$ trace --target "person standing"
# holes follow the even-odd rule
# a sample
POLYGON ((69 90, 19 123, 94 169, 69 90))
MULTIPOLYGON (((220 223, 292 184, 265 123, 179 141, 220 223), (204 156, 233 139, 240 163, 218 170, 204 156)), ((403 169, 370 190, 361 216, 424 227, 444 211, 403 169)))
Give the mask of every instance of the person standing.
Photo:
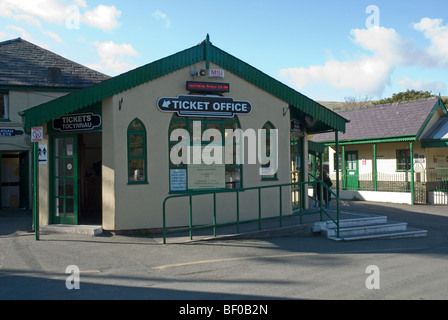
MULTIPOLYGON (((331 199, 331 191, 326 189, 324 189, 323 194, 323 199, 325 202, 326 207, 329 208, 331 199)), ((328 187, 330 190, 333 184, 331 180, 326 171, 323 171, 323 175, 322 180, 328 187)))

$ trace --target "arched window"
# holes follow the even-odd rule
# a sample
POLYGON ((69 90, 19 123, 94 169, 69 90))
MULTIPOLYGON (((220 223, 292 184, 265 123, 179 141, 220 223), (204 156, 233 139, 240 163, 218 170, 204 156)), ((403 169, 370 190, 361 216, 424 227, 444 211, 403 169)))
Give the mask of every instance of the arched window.
POLYGON ((173 115, 168 134, 169 142, 170 192, 179 192, 211 190, 242 189, 242 163, 236 159, 239 152, 240 142, 233 138, 231 133, 240 127, 237 117, 230 119, 181 117, 177 115, 173 115))
POLYGON ((128 128, 127 132, 128 152, 128 184, 143 184, 147 183, 147 152, 146 147, 147 141, 146 134, 146 130, 143 124, 139 119, 134 119, 131 123, 128 128))
POLYGON ((260 173, 262 180, 277 180, 278 158, 278 152, 277 148, 278 140, 277 131, 274 126, 271 122, 268 122, 262 127, 261 156, 265 158, 265 161, 262 161, 260 173))

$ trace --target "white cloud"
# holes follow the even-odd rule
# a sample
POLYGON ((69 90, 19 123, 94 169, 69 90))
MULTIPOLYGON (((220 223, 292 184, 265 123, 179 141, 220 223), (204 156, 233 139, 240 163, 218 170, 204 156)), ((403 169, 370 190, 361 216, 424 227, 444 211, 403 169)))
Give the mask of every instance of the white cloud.
POLYGON ((16 33, 18 33, 21 38, 28 41, 33 43, 43 48, 48 49, 48 45, 41 43, 33 38, 25 29, 17 26, 9 25, 5 27, 7 28, 5 29, 11 30, 16 33))
POLYGON ((440 66, 448 66, 448 25, 443 25, 443 19, 436 19, 424 18, 418 23, 414 24, 415 30, 422 32, 426 38, 430 40, 431 45, 425 49, 426 52, 430 58, 430 64, 435 67, 440 66))
MULTIPOLYGON (((345 61, 340 61, 330 58, 324 65, 310 66, 306 68, 289 68, 280 70, 280 76, 290 81, 298 90, 302 90, 306 86, 322 83, 328 84, 337 89, 352 89, 356 95, 367 95, 381 98, 386 86, 391 84, 391 79, 396 68, 403 66, 448 67, 448 25, 442 25, 443 20, 424 18, 418 23, 414 25, 415 30, 422 32, 430 40, 431 45, 423 50, 418 48, 412 40, 404 38, 392 28, 374 27, 367 29, 355 29, 351 31, 351 39, 353 43, 366 51, 362 56, 350 58, 345 61)), ((430 90, 445 91, 440 82, 419 80, 413 82, 409 79, 402 79, 400 85, 411 85, 416 88, 425 88, 429 86, 436 86, 430 90)))
POLYGON ((23 0, 19 1, 15 0, 0 0, 0 16, 12 18, 18 21, 23 21, 34 26, 39 26, 42 32, 56 39, 55 33, 44 32, 42 26, 42 22, 58 24, 65 24, 66 21, 74 19, 73 12, 68 9, 75 7, 80 16, 75 18, 92 27, 100 29, 105 31, 109 31, 119 26, 118 19, 122 13, 114 6, 100 5, 90 10, 87 9, 89 4, 84 0, 23 0), (89 10, 84 12, 80 9, 89 10))
POLYGON ((100 5, 92 10, 85 13, 82 20, 86 22, 89 25, 101 29, 105 31, 109 31, 118 27, 118 23, 117 18, 121 15, 121 11, 117 10, 115 6, 110 6, 100 5))
POLYGON ((300 91, 304 86, 315 83, 328 83, 333 87, 339 89, 353 89, 357 95, 381 96, 384 90, 385 86, 389 83, 396 64, 401 58, 402 45, 406 44, 393 29, 375 27, 367 29, 356 29, 351 32, 353 42, 367 50, 373 52, 373 56, 365 56, 347 61, 338 61, 332 58, 322 66, 311 66, 307 68, 291 68, 281 70, 281 76, 290 79, 300 91))
POLYGON ((100 58, 100 62, 96 64, 89 65, 90 68, 100 71, 107 74, 114 75, 120 74, 130 70, 136 68, 136 65, 130 62, 127 57, 137 56, 138 54, 136 50, 129 44, 117 44, 111 41, 106 42, 96 42, 93 44, 97 47, 97 51, 100 58))
POLYGON ((38 28, 42 33, 47 35, 49 36, 58 42, 62 43, 62 39, 55 33, 44 29, 39 19, 36 18, 30 15, 24 14, 20 14, 13 17, 17 22, 24 21, 29 24, 38 28))
POLYGON ((404 90, 411 89, 413 89, 418 91, 420 90, 433 92, 435 94, 446 92, 447 86, 441 81, 419 80, 412 80, 408 77, 405 77, 398 81, 399 86, 404 90))
POLYGON ((65 12, 65 7, 57 0, 23 0, 19 1, 13 0, 2 0, 0 3, 0 16, 12 17, 18 15, 23 14, 41 19, 47 22, 54 23, 62 23, 65 19, 65 14, 60 14, 65 12))
POLYGON ((161 10, 156 10, 152 15, 156 20, 160 20, 165 22, 165 26, 168 28, 172 27, 171 26, 171 21, 166 14, 160 11, 161 10))

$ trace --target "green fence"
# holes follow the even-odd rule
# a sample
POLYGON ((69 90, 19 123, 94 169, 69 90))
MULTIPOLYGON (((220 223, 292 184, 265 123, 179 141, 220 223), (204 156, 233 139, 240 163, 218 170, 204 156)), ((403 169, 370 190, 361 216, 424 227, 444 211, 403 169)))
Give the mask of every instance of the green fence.
POLYGON ((301 199, 308 199, 307 191, 310 186, 314 188, 321 188, 320 196, 324 190, 330 193, 338 201, 337 195, 324 183, 320 180, 316 179, 315 181, 300 182, 248 188, 233 190, 206 192, 197 192, 189 194, 185 194, 173 195, 166 197, 163 203, 163 243, 166 244, 167 234, 171 233, 184 232, 188 231, 190 240, 193 240, 193 231, 203 229, 213 229, 213 234, 216 238, 218 227, 233 225, 236 227, 236 233, 240 234, 240 225, 245 223, 258 222, 258 229, 262 231, 262 223, 264 220, 279 219, 279 227, 283 227, 283 219, 289 216, 299 216, 301 225, 303 222, 303 215, 308 214, 320 214, 320 221, 325 216, 335 223, 337 227, 337 233, 339 236, 339 206, 337 206, 336 217, 333 218, 326 209, 321 198, 316 200, 319 205, 317 211, 305 211, 302 203, 299 210, 295 210, 292 215, 284 215, 283 200, 282 202, 284 192, 296 192, 300 189, 302 193, 307 195, 301 199), (171 199, 188 198, 189 208, 189 217, 188 215, 189 224, 187 227, 175 228, 171 229, 166 226, 167 213, 166 204, 171 199), (213 223, 204 225, 194 225, 193 206, 193 197, 208 195, 213 196, 213 206, 212 215, 213 223), (236 194, 234 207, 235 209, 235 221, 228 223, 218 223, 216 204, 217 197, 222 194, 228 194, 231 193, 236 194), (258 194, 258 218, 250 220, 240 220, 240 194, 254 189, 258 194), (262 217, 262 190, 266 189, 278 189, 279 203, 278 216, 262 217))

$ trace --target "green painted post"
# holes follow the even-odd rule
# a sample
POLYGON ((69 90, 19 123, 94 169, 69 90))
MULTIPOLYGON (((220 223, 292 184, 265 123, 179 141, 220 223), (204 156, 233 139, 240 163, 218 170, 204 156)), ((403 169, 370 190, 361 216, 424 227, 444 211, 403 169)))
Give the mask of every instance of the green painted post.
MULTIPOLYGON (((316 192, 318 187, 319 189, 320 187, 320 195, 318 200, 319 200, 320 217, 320 221, 324 220, 323 219, 322 212, 322 193, 323 195, 322 185, 319 183, 317 183, 316 186, 316 192)), ((323 166, 323 155, 321 154, 319 154, 320 167, 320 171, 321 175, 320 176, 322 180, 323 166)))
POLYGON ((38 189, 39 187, 38 183, 39 175, 38 170, 39 166, 38 157, 38 149, 39 143, 34 141, 33 146, 33 208, 34 224, 35 236, 35 240, 38 241, 40 240, 39 229, 39 201, 38 196, 39 198, 39 193, 38 189))
POLYGON ((376 191, 378 190, 377 181, 378 180, 377 175, 377 151, 376 144, 373 144, 373 179, 374 191, 376 191))
MULTIPOLYGON (((340 190, 339 171, 339 157, 337 153, 336 160, 336 170, 336 189, 337 197, 336 201, 337 211, 337 237, 339 237, 339 226, 340 206, 340 190)), ((339 144, 338 131, 335 131, 335 138, 336 150, 339 150, 339 144)), ((344 150, 345 152, 345 148, 343 148, 344 150)))
MULTIPOLYGON (((347 170, 346 166, 345 151, 345 147, 343 144, 342 148, 342 152, 341 156, 342 162, 342 187, 345 191, 347 189, 346 182, 346 177, 347 175, 346 168, 347 170)), ((339 163, 339 155, 338 153, 337 160, 339 163)), ((338 146, 337 149, 338 150, 339 150, 338 146)), ((339 170, 336 171, 339 172, 339 170)), ((339 167, 339 164, 338 165, 339 167)))
POLYGON ((216 193, 213 193, 213 199, 214 203, 213 208, 214 210, 213 223, 214 237, 218 236, 217 235, 216 221, 217 223, 216 214, 216 193))
POLYGON ((414 162, 413 147, 413 143, 411 140, 410 145, 410 163, 411 179, 410 184, 411 182, 411 204, 414 205, 415 203, 415 199, 414 180, 414 162))
POLYGON ((236 210, 237 208, 237 234, 239 234, 240 215, 239 208, 239 191, 236 192, 236 198, 237 206, 236 210))
POLYGON ((282 212, 282 187, 280 184, 279 193, 280 191, 279 200, 280 198, 279 202, 280 218, 280 227, 284 226, 283 225, 282 220, 282 215, 283 217, 282 212))
POLYGON ((193 225, 193 218, 192 201, 192 196, 190 193, 189 198, 189 226, 190 240, 193 240, 193 229, 192 231, 193 225))
POLYGON ((262 227, 261 222, 262 217, 261 210, 261 189, 258 189, 258 205, 259 213, 258 211, 259 217, 259 229, 261 232, 262 227))
MULTIPOLYGON (((308 155, 305 155, 305 137, 300 137, 300 160, 301 158, 300 166, 301 170, 300 171, 300 181, 301 183, 307 181, 308 179, 309 178, 305 176, 305 165, 306 167, 308 162, 307 162, 305 158, 308 155)), ((306 195, 305 192, 306 188, 306 184, 302 184, 300 190, 301 211, 303 211, 305 208, 306 195)))

